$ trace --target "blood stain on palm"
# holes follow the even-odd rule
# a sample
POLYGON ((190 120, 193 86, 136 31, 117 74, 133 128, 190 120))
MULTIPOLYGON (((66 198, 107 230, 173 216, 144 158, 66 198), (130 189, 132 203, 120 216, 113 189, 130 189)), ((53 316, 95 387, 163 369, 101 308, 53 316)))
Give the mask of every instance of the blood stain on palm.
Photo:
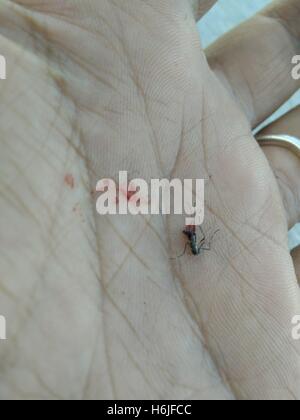
POLYGON ((67 186, 71 189, 74 189, 75 185, 75 181, 73 175, 69 173, 65 175, 64 181, 67 186))

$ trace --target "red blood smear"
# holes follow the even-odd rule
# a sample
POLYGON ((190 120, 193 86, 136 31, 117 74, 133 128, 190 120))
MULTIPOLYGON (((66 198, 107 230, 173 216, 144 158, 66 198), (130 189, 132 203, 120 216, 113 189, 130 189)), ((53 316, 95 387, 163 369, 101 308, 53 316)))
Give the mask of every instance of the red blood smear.
POLYGON ((132 191, 128 191, 127 196, 127 200, 130 201, 130 200, 134 195, 136 192, 132 191))
POLYGON ((75 185, 75 181, 73 175, 69 174, 66 174, 64 180, 65 183, 69 188, 74 189, 75 185))
MULTIPOLYGON (((124 195, 126 198, 128 202, 129 202, 132 197, 136 192, 137 191, 129 191, 123 190, 121 187, 120 189, 120 193, 124 195)), ((119 201, 117 198, 117 202, 119 201)))
POLYGON ((196 230, 196 226, 194 225, 188 225, 187 227, 186 225, 186 231, 188 232, 192 232, 193 234, 196 230))

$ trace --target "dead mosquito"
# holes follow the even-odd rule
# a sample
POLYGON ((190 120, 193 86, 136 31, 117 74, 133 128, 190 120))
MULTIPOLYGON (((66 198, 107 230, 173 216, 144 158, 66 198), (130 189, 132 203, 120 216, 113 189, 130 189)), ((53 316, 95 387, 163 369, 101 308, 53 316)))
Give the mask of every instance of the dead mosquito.
POLYGON ((199 256, 202 252, 203 251, 210 251, 211 249, 211 245, 213 240, 216 235, 220 230, 215 231, 214 233, 208 242, 207 243, 207 238, 201 226, 199 227, 200 233, 201 231, 202 238, 199 242, 198 237, 196 230, 196 226, 194 225, 189 225, 191 226, 186 226, 186 227, 183 232, 183 234, 187 237, 188 241, 186 244, 185 248, 183 253, 177 257, 171 259, 174 260, 183 257, 186 253, 188 247, 190 247, 191 253, 195 256, 199 256))

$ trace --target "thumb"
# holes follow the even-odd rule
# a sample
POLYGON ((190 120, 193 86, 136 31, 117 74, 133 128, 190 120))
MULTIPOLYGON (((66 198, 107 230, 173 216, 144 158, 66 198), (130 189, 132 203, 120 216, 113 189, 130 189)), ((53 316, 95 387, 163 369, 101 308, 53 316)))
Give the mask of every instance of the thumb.
POLYGON ((195 19, 198 20, 208 12, 213 6, 217 1, 218 0, 189 0, 190 3, 194 12, 195 19))

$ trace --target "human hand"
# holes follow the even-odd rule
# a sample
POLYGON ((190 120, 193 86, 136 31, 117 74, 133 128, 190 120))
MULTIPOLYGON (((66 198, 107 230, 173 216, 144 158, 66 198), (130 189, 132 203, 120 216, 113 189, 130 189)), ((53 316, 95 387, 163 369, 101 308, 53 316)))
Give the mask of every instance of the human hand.
MULTIPOLYGON (((288 224, 299 219, 299 200, 285 201, 285 210, 276 178, 250 130, 267 116, 300 85, 290 77, 292 56, 299 52, 299 1, 286 1, 249 22, 207 50, 208 63, 198 37, 191 0, 85 0, 67 1, 5 0, 0 7, 1 29, 0 49, 8 61, 8 79, 2 84, 0 212, 1 249, 0 310, 7 318, 8 340, 0 343, 0 394, 2 398, 106 399, 222 399, 239 398, 298 399, 300 386, 299 343, 291 339, 291 319, 300 312, 299 291, 294 267, 287 243, 288 224), (95 197, 91 192, 100 178, 115 178, 119 170, 126 170, 135 178, 203 178, 207 180, 205 230, 220 229, 210 251, 195 258, 188 254, 173 262, 170 258, 184 248, 184 218, 115 216, 103 217, 95 215, 95 197)), ((200 15, 214 2, 200 2, 200 15)))

